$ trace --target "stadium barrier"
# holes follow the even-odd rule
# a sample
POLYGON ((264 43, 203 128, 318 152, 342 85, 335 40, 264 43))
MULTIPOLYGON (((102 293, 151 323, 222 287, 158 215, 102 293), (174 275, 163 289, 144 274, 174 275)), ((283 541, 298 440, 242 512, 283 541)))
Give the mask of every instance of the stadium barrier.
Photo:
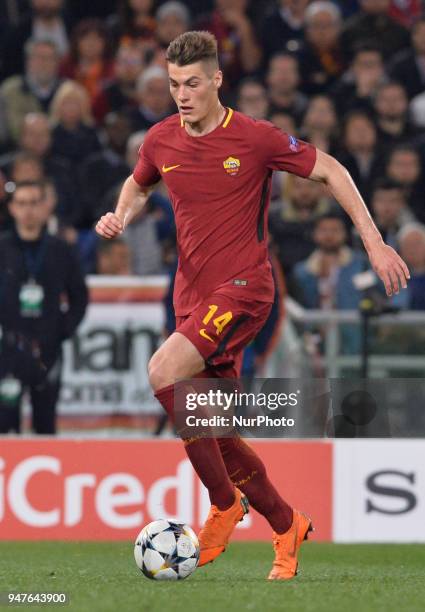
MULTIPOLYGON (((361 324, 361 316, 358 310, 323 310, 305 309, 291 298, 287 298, 285 302, 288 324, 281 340, 288 356, 288 345, 292 345, 292 365, 288 363, 284 365, 284 373, 279 373, 278 348, 276 351, 273 369, 275 377, 282 376, 291 368, 299 376, 305 373, 305 362, 306 354, 294 338, 294 332, 291 326, 296 325, 301 333, 316 327, 324 330, 323 357, 309 355, 309 371, 318 378, 324 374, 330 378, 338 378, 348 371, 359 373, 361 365, 361 356, 357 354, 347 354, 343 352, 343 344, 341 338, 341 326, 352 325, 358 328, 361 324)), ((425 373, 425 367, 423 355, 423 330, 425 326, 425 311, 401 311, 393 314, 383 314, 371 318, 371 330, 380 328, 385 330, 385 336, 389 336, 388 330, 392 330, 393 338, 392 342, 379 346, 379 338, 375 337, 369 360, 370 376, 379 378, 387 376, 396 370, 399 377, 403 377, 406 372, 409 377, 413 373, 421 378, 425 373)))
MULTIPOLYGON (((0 540, 132 540, 144 524, 161 517, 172 518, 189 523, 198 530, 208 512, 209 502, 205 489, 201 486, 188 461, 181 442, 173 440, 156 441, 17 439, 2 439, 0 454, 0 540)), ((273 481, 289 502, 312 516, 316 529, 313 538, 320 541, 355 542, 425 542, 425 461, 425 440, 252 441, 252 445, 265 461, 273 481)), ((236 529, 235 540, 266 540, 270 538, 270 529, 263 518, 253 512, 236 529)))
MULTIPOLYGON (((152 395, 147 378, 147 364, 151 355, 161 342, 165 318, 162 300, 168 285, 168 277, 95 277, 89 277, 90 303, 86 317, 73 340, 65 343, 63 386, 59 405, 60 429, 123 426, 142 427, 147 424, 141 421, 142 416, 161 413, 161 408, 152 395)), ((287 317, 280 340, 267 361, 262 377, 339 377, 344 370, 359 368, 360 356, 343 354, 340 350, 339 334, 340 326, 348 323, 360 325, 359 313, 355 311, 312 311, 304 309, 291 299, 286 299, 287 317), (323 355, 308 353, 301 339, 301 334, 313 325, 326 326, 323 355)), ((370 359, 371 375, 381 377, 396 369, 398 378, 413 372, 422 377, 425 369, 423 354, 413 355, 404 353, 372 355, 370 359)), ((417 338, 425 327, 425 312, 404 312, 399 314, 379 317, 378 325, 390 325, 406 336, 408 329, 417 338)), ((395 344, 400 348, 400 341, 395 344)))

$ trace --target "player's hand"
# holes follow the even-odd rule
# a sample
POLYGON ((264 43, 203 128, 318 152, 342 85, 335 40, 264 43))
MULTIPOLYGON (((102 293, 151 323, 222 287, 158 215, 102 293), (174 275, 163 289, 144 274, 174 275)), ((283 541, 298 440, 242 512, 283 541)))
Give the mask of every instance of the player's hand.
POLYGON ((112 212, 108 212, 107 214, 102 216, 96 225, 95 229, 97 234, 103 238, 110 239, 114 238, 122 234, 124 228, 122 222, 116 214, 112 212))
POLYGON ((382 242, 372 248, 369 252, 369 259, 374 270, 384 284, 387 295, 391 297, 394 293, 399 294, 400 287, 407 288, 407 281, 410 277, 409 269, 402 259, 393 248, 382 242))

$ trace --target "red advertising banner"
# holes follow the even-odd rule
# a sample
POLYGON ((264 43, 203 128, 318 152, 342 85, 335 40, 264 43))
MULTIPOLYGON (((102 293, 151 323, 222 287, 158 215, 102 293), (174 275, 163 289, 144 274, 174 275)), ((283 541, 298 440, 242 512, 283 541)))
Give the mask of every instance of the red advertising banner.
MULTIPOLYGON (((38 440, 8 439, 0 442, 0 540, 33 540, 46 539, 69 540, 132 540, 145 523, 158 518, 174 518, 192 525, 195 530, 199 529, 209 509, 208 495, 196 476, 179 441, 148 441, 38 440)), ((270 478, 286 500, 299 509, 311 515, 316 529, 314 540, 332 540, 332 442, 253 441, 253 445, 266 464, 270 478)), ((252 510, 236 530, 234 538, 242 540, 262 540, 270 538, 271 532, 267 522, 252 510)))

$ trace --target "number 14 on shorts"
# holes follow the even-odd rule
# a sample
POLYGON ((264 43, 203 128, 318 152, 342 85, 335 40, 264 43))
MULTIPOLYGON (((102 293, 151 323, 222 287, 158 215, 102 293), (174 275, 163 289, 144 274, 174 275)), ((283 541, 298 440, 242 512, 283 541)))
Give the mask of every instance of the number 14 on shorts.
MULTIPOLYGON (((208 312, 202 321, 204 325, 208 325, 212 319, 212 323, 215 327, 216 334, 220 335, 228 323, 232 320, 233 316, 232 312, 228 311, 223 314, 214 317, 218 310, 218 306, 213 304, 214 305, 209 305, 209 309, 208 312)), ((207 333, 206 328, 201 328, 199 333, 202 337, 214 343, 214 339, 207 333)))

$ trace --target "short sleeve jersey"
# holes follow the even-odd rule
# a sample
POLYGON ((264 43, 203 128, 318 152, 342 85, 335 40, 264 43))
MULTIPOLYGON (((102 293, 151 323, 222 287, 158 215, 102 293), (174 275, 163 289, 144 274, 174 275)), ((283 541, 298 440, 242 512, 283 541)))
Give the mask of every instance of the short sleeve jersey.
POLYGON ((188 315, 213 293, 231 295, 240 300, 273 301, 274 287, 268 255, 267 221, 272 171, 286 171, 307 178, 312 172, 316 158, 316 148, 283 132, 267 121, 257 121, 228 108, 224 119, 220 125, 207 135, 197 137, 189 136, 178 114, 171 116, 150 129, 140 150, 133 177, 141 187, 151 186, 163 178, 169 193, 175 216, 179 260, 174 289, 174 306, 177 317, 188 315))

